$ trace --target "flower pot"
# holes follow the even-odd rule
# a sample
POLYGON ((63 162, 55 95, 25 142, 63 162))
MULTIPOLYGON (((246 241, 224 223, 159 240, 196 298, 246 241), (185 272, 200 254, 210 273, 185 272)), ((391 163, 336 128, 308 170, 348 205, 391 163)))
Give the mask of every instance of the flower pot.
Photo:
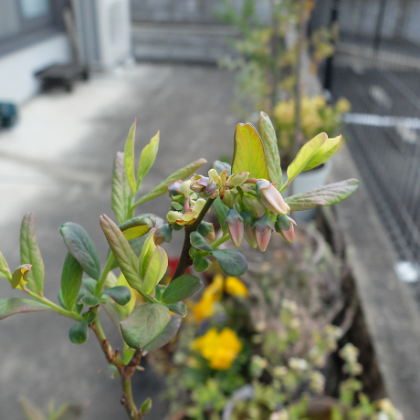
MULTIPOLYGON (((328 161, 322 166, 300 174, 292 181, 292 193, 293 195, 305 192, 311 189, 318 188, 326 184, 327 177, 331 169, 331 161, 328 161)), ((294 215, 297 220, 307 222, 312 221, 316 214, 317 208, 296 212, 294 215)), ((291 190, 290 187, 281 195, 285 198, 289 196, 291 190)), ((287 176, 286 172, 283 172, 283 179, 286 180, 287 176)))

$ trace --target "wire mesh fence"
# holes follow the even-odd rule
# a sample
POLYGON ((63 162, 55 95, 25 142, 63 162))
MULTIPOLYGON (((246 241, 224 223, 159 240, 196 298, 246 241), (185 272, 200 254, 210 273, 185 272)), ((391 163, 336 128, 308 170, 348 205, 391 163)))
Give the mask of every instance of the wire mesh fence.
POLYGON ((323 69, 327 75, 326 82, 331 89, 334 98, 344 96, 352 103, 352 111, 346 115, 348 145, 400 260, 396 266, 397 274, 405 281, 418 281, 420 277, 420 76, 420 28, 417 23, 420 16, 420 2, 408 0, 333 0, 318 3, 313 18, 312 26, 329 25, 338 17, 340 33, 332 68, 323 69))

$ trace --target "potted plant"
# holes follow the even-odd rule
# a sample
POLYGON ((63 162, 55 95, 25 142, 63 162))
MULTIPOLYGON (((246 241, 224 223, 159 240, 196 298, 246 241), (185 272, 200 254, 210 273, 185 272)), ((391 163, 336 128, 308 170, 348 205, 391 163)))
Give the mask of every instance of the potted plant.
MULTIPOLYGON (((314 32, 310 38, 307 37, 307 25, 313 5, 310 0, 270 2, 270 11, 271 21, 259 19, 259 4, 254 0, 246 0, 240 14, 229 0, 223 0, 224 9, 218 13, 220 19, 238 28, 240 37, 232 41, 236 56, 221 59, 221 65, 237 72, 236 80, 234 109, 240 118, 250 118, 255 123, 259 115, 254 111, 262 109, 272 119, 278 138, 282 167, 287 167, 300 148, 316 134, 325 131, 330 138, 338 135, 342 114, 349 111, 350 103, 342 97, 335 105, 328 104, 322 94, 315 74, 320 63, 334 53, 334 43, 337 37, 337 26, 330 29, 322 28, 314 32)), ((311 172, 299 175, 292 188, 294 192, 301 192, 309 188, 315 188, 325 184, 329 166, 324 164, 322 168, 310 168, 311 172)), ((314 211, 300 213, 297 217, 304 220, 313 218, 314 211)))

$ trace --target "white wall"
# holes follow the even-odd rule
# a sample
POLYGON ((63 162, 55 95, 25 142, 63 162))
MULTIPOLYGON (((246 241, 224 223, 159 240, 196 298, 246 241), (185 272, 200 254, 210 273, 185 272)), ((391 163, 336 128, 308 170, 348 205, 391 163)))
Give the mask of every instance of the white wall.
POLYGON ((30 46, 0 57, 0 101, 9 101, 20 104, 26 101, 38 92, 39 86, 38 81, 33 75, 39 70, 51 64, 59 62, 66 62, 70 60, 70 50, 67 38, 64 34, 58 34, 30 46))

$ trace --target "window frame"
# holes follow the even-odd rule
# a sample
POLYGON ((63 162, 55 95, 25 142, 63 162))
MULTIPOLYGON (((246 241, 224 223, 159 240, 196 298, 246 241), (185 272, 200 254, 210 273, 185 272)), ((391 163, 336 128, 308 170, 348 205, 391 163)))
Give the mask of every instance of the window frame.
POLYGON ((64 25, 62 17, 62 11, 64 10, 65 0, 48 0, 49 8, 47 15, 37 17, 30 19, 26 19, 23 14, 23 10, 20 0, 18 5, 19 23, 19 28, 18 32, 0 39, 0 56, 7 54, 37 43, 38 42, 48 38, 61 32, 64 30, 64 25))

